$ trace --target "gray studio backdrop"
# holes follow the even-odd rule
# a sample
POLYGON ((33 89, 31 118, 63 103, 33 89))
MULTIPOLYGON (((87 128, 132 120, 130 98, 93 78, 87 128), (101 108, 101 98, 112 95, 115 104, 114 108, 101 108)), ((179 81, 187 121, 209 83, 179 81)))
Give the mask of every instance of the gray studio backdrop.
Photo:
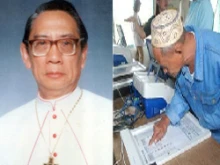
MULTIPOLYGON (((47 1, 43 0, 9 0, 7 1, 0 1, 0 58, 1 56, 0 65, 0 116, 19 106, 20 106, 36 97, 37 87, 30 70, 26 69, 21 59, 19 47, 23 36, 25 24, 27 19, 34 11, 38 5, 47 1)), ((89 42, 88 40, 89 47, 86 65, 81 75, 80 84, 81 87, 98 94, 109 99, 112 99, 112 0, 72 0, 71 2, 73 3, 80 15, 87 29, 89 36, 89 42)))

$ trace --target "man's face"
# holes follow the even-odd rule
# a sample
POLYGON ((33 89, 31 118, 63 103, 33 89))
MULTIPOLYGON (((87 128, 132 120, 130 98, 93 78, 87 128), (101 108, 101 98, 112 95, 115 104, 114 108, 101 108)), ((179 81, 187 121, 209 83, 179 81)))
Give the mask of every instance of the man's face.
POLYGON ((176 52, 174 49, 170 51, 169 50, 166 54, 162 54, 161 50, 162 49, 153 47, 153 50, 154 56, 158 63, 162 66, 164 73, 166 73, 173 77, 176 77, 179 72, 183 66, 184 64, 183 60, 183 56, 180 52, 176 52))
POLYGON ((168 5, 168 0, 157 0, 157 4, 159 5, 161 11, 163 11, 167 9, 168 5))
MULTIPOLYGON (((29 45, 29 51, 26 50, 24 44, 21 45, 21 51, 23 60, 27 68, 30 68, 37 82, 40 91, 59 91, 66 93, 74 90, 77 85, 82 69, 85 63, 87 52, 87 46, 82 50, 79 42, 76 46, 76 54, 67 56, 62 55, 55 44, 52 44, 50 49, 46 56, 33 56, 31 48, 29 45)), ((47 11, 40 14, 33 22, 30 35, 28 40, 39 39, 55 40, 69 38, 79 39, 80 37, 76 22, 70 15, 65 12, 61 11, 47 11)))

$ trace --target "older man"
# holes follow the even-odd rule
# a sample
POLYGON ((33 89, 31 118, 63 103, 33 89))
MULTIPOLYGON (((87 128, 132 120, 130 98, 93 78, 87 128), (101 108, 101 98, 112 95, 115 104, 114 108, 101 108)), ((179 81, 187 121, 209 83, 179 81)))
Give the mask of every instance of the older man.
POLYGON ((213 32, 210 30, 200 30, 193 26, 183 27, 179 13, 175 10, 166 10, 160 14, 153 20, 151 28, 152 28, 152 39, 153 51, 156 59, 167 73, 176 78, 175 93, 170 104, 166 109, 165 114, 159 122, 154 125, 154 133, 149 143, 150 144, 159 140, 165 135, 167 128, 170 123, 174 125, 179 123, 179 122, 186 112, 191 108, 192 110, 198 118, 199 122, 202 126, 211 130, 213 138, 217 140, 220 144, 220 68, 220 49, 218 45, 220 42, 220 34, 213 32))
POLYGON ((74 164, 81 165, 85 165, 112 164, 112 116, 112 105, 110 101, 83 89, 77 86, 80 75, 86 60, 88 45, 87 46, 88 35, 85 27, 81 19, 73 5, 66 1, 54 0, 41 5, 36 9, 35 13, 30 16, 26 23, 25 32, 20 48, 23 61, 26 67, 31 70, 38 86, 38 97, 24 105, 8 113, 0 118, 0 153, 1 157, 0 164, 15 165, 37 165, 41 164, 50 165, 70 165, 74 164))

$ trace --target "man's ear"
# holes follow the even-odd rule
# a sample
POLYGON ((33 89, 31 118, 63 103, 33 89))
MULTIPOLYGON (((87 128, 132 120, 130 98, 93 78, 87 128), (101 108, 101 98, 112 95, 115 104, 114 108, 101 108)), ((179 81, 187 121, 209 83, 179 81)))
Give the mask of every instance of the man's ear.
POLYGON ((85 65, 87 56, 88 49, 88 45, 86 43, 86 45, 83 49, 81 55, 81 69, 83 69, 85 65))
POLYGON ((30 69, 31 67, 31 60, 28 52, 25 44, 23 43, 21 43, 20 47, 20 51, 22 59, 26 67, 26 68, 30 69))
POLYGON ((179 43, 176 43, 174 47, 176 55, 177 54, 182 54, 182 48, 183 44, 181 42, 177 42, 179 43))

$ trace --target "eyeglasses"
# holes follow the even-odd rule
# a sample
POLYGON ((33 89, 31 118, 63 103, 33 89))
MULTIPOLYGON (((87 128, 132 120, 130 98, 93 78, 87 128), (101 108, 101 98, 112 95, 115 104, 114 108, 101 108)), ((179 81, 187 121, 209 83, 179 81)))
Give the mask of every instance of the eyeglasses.
POLYGON ((65 39, 53 40, 54 41, 43 39, 38 39, 26 41, 31 47, 32 54, 35 56, 46 56, 46 55, 50 50, 52 45, 55 44, 62 55, 68 56, 73 55, 76 53, 76 48, 77 44, 83 40, 83 38, 78 39, 66 38, 65 39))

